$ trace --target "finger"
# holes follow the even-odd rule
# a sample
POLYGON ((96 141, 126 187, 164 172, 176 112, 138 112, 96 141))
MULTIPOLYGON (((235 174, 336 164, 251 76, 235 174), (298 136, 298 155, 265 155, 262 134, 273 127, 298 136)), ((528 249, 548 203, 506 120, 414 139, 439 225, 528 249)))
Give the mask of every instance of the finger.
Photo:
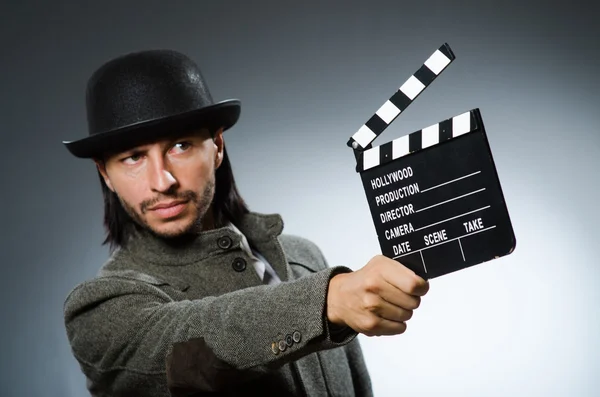
POLYGON ((386 281, 386 285, 379 290, 379 295, 382 299, 391 304, 400 308, 410 310, 416 310, 420 305, 421 301, 421 297, 408 294, 386 281))
POLYGON ((384 336, 397 335, 401 334, 405 332, 407 328, 406 322, 398 322, 380 318, 377 322, 377 325, 373 327, 369 327, 361 331, 358 331, 368 336, 384 336))
POLYGON ((429 283, 402 264, 394 260, 390 259, 384 267, 382 273, 383 276, 386 281, 407 294, 415 296, 423 296, 429 291, 429 283))
POLYGON ((413 314, 412 310, 405 309, 392 304, 384 300, 380 300, 379 304, 372 312, 379 317, 390 321, 399 322, 403 322, 407 321, 411 318, 413 314))

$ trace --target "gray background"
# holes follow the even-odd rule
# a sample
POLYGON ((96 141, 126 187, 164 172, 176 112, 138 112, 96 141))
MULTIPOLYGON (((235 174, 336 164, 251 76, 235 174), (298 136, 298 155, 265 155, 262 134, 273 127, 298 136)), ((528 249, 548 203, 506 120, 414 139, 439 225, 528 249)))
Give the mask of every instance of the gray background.
POLYGON ((518 242, 512 255, 431 281, 431 290, 402 337, 361 338, 377 396, 594 396, 600 387, 600 318, 597 262, 599 169, 599 29, 593 3, 571 1, 562 7, 524 1, 330 2, 323 6, 306 2, 117 2, 106 1, 85 5, 21 1, 3 7, 0 39, 3 51, 0 78, 2 196, 2 249, 0 395, 5 396, 86 396, 84 379, 69 349, 62 322, 62 302, 73 285, 94 275, 108 254, 100 244, 103 237, 100 189, 92 163, 71 157, 60 142, 85 136, 84 84, 93 70, 109 58, 139 49, 170 48, 186 52, 200 63, 216 100, 237 97, 244 103, 240 123, 225 135, 239 187, 254 211, 282 213, 288 232, 311 238, 322 247, 330 263, 358 269, 380 251, 360 180, 354 169, 354 157, 345 142, 436 48, 448 41, 458 58, 374 144, 380 144, 476 107, 480 107, 518 242))

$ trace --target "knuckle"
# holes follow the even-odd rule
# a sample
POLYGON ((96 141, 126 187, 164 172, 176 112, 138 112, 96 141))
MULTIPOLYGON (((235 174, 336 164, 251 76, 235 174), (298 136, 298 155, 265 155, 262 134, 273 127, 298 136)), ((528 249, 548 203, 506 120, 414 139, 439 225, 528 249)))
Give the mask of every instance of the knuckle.
POLYGON ((408 293, 413 294, 418 291, 418 280, 415 278, 413 277, 409 279, 408 282, 407 289, 408 287, 408 293))
POLYGON ((423 289, 427 289, 429 288, 429 284, 428 280, 424 279, 420 277, 418 277, 419 282, 420 284, 423 289))
POLYGON ((398 262, 395 260, 388 257, 384 255, 381 254, 376 256, 376 262, 378 266, 384 267, 388 267, 392 265, 396 266, 398 262))
POLYGON ((375 316, 369 316, 364 319, 362 323, 362 327, 365 331, 366 332, 374 332, 377 328, 379 321, 377 317, 375 316))
POLYGON ((418 276, 416 275, 409 280, 409 285, 410 293, 420 293, 423 295, 425 294, 428 288, 427 287, 427 282, 418 276))
POLYGON ((376 266, 380 263, 382 259, 382 255, 375 255, 369 260, 368 265, 372 266, 376 266))
POLYGON ((413 311, 414 310, 420 307, 421 303, 421 299, 422 298, 418 297, 414 300, 414 307, 413 311))
POLYGON ((404 310, 403 313, 403 321, 407 321, 411 319, 413 315, 413 310, 404 310))
POLYGON ((406 330, 407 328, 407 324, 405 322, 401 322, 403 323, 400 323, 398 332, 399 334, 403 334, 406 330))
POLYGON ((428 290, 429 292, 430 286, 430 285, 428 281, 424 281, 424 290, 423 295, 427 294, 428 290))
POLYGON ((367 292, 378 293, 380 290, 380 284, 377 277, 375 275, 371 275, 367 277, 366 277, 364 281, 364 288, 367 292))
POLYGON ((380 301, 378 297, 372 294, 366 294, 363 298, 363 308, 369 312, 373 312, 377 311, 380 305, 380 301))
POLYGON ((412 299, 410 299, 409 303, 408 303, 406 308, 410 310, 415 310, 419 308, 421 301, 420 297, 415 297, 412 299))

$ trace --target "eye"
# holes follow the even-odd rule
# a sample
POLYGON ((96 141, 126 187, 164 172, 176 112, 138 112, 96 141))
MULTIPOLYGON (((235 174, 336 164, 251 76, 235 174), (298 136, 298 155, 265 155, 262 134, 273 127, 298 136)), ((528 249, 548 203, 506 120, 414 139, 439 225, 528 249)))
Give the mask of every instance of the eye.
POLYGON ((141 158, 141 154, 137 153, 134 153, 129 156, 122 159, 121 161, 126 164, 132 165, 138 162, 141 158))
POLYGON ((191 145, 190 143, 186 142, 178 142, 173 146, 174 150, 176 147, 176 151, 181 152, 183 152, 187 150, 191 145))

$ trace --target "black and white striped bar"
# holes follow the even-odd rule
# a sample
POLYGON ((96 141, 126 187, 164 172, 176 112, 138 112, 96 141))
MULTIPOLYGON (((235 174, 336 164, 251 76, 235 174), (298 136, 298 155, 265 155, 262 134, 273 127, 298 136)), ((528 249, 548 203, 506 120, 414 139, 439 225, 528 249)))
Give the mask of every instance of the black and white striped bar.
POLYGON ((411 76, 399 89, 396 93, 387 100, 376 112, 349 140, 347 144, 354 149, 365 149, 416 99, 446 68, 455 58, 454 54, 447 43, 445 43, 431 55, 419 69, 416 73, 411 76))
POLYGON ((477 119, 475 114, 476 110, 472 110, 459 115, 445 120, 430 126, 381 145, 364 150, 358 154, 357 159, 356 171, 359 172, 390 162, 399 158, 427 148, 476 130, 478 127, 477 119))

